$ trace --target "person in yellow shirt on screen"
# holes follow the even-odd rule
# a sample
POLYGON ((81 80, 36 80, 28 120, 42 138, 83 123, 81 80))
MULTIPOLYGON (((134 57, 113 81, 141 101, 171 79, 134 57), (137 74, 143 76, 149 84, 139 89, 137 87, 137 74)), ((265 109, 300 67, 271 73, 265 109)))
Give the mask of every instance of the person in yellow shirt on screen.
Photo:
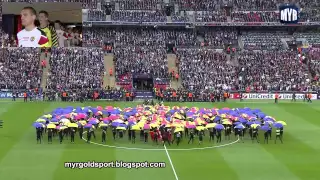
POLYGON ((48 12, 44 11, 40 11, 38 17, 40 24, 40 29, 45 33, 49 40, 49 42, 43 46, 41 47, 58 47, 58 37, 54 27, 50 25, 49 20, 49 16, 48 12))

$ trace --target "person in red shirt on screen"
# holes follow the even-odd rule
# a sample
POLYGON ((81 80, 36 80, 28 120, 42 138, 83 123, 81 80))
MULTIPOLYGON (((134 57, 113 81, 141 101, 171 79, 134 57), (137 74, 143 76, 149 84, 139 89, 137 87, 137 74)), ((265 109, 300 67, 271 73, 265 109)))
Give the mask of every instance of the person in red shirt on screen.
POLYGON ((21 12, 21 18, 22 24, 24 27, 24 29, 17 33, 18 45, 18 47, 45 47, 46 45, 49 41, 44 32, 37 27, 35 25, 36 16, 36 12, 34 8, 30 7, 24 7, 21 12))

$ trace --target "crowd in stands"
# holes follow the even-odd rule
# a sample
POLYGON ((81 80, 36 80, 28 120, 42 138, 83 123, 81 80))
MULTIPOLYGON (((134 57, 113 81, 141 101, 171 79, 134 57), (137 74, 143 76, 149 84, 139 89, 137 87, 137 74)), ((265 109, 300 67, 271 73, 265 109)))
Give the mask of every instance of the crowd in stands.
POLYGON ((222 87, 226 89, 234 89, 234 87, 228 87, 233 86, 235 79, 233 69, 231 65, 227 61, 226 55, 223 53, 208 49, 209 50, 199 49, 177 49, 177 56, 179 63, 179 71, 182 82, 183 87, 188 88, 195 90, 206 89, 213 89, 218 87, 222 87))
POLYGON ((23 89, 36 88, 40 87, 42 71, 40 67, 40 53, 39 49, 31 48, 2 48, 0 51, 0 89, 23 89))
POLYGON ((112 11, 111 16, 112 21, 129 22, 166 22, 167 20, 166 16, 164 12, 165 11, 157 11, 159 10, 153 11, 134 11, 121 10, 117 11, 112 11))
POLYGON ((308 44, 314 48, 320 48, 320 37, 319 33, 295 33, 294 36, 296 38, 302 38, 306 40, 308 44))
POLYGON ((104 68, 103 59, 103 51, 99 48, 53 48, 51 52, 50 65, 51 69, 48 75, 47 83, 48 89, 71 89, 80 88, 78 89, 87 88, 98 88, 102 86, 104 68))
POLYGON ((289 37, 289 35, 282 33, 271 33, 269 32, 263 33, 259 32, 261 33, 248 33, 243 35, 242 38, 243 45, 244 49, 249 50, 279 50, 284 49, 283 42, 282 44, 281 38, 289 37))
POLYGON ((279 13, 277 12, 246 12, 240 11, 238 12, 233 12, 231 17, 233 22, 278 22, 279 20, 279 13))
POLYGON ((157 10, 157 6, 159 3, 159 5, 163 4, 163 1, 161 0, 113 0, 113 2, 119 3, 119 9, 122 10, 157 10))
POLYGON ((123 46, 118 48, 114 50, 115 60, 115 66, 116 76, 120 76, 125 74, 136 73, 151 73, 156 78, 167 78, 169 74, 168 75, 168 70, 166 54, 166 49, 156 46, 138 46, 140 47, 132 46, 123 46))
POLYGON ((238 72, 239 78, 239 84, 243 87, 251 87, 252 90, 256 90, 263 91, 261 90, 286 91, 304 91, 311 87, 310 86, 311 79, 309 79, 307 66, 301 63, 299 59, 296 51, 266 51, 264 52, 260 51, 256 52, 252 51, 244 51, 239 54, 238 58, 239 66, 238 72))
POLYGON ((190 30, 171 30, 149 29, 144 29, 116 30, 105 28, 85 28, 85 32, 83 38, 83 46, 97 47, 101 47, 105 41, 109 41, 114 42, 117 46, 129 44, 137 46, 164 46, 169 42, 173 43, 177 46, 181 47, 192 46, 200 46, 201 42, 196 38, 200 36, 204 39, 203 43, 208 46, 219 48, 223 47, 224 44, 234 44, 237 40, 237 33, 235 30, 228 28, 202 29, 197 32, 190 30))

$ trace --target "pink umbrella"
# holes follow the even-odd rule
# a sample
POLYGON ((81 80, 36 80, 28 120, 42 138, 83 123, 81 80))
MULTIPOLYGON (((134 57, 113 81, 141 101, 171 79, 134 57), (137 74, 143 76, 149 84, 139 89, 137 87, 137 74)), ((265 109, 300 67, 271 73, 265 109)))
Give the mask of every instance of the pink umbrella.
POLYGON ((98 111, 102 111, 104 109, 100 106, 98 106, 97 109, 98 111))
POLYGON ((113 109, 113 106, 106 106, 105 109, 110 110, 108 109, 113 109))
POLYGON ((143 128, 144 129, 148 130, 149 128, 150 130, 150 124, 145 124, 143 128))
POLYGON ((105 117, 101 120, 109 120, 109 117, 105 117))
POLYGON ((196 126, 194 125, 188 125, 187 128, 189 129, 196 128, 196 126))

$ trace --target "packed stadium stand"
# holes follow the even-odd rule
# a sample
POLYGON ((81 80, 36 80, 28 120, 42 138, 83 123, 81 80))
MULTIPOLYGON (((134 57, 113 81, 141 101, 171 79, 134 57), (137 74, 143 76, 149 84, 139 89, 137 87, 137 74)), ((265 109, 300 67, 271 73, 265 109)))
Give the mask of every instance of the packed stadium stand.
POLYGON ((93 48, 88 49, 84 48, 53 48, 51 52, 50 64, 51 70, 48 76, 47 85, 47 89, 71 89, 94 88, 100 88, 102 85, 102 79, 104 70, 102 50, 93 48))
POLYGON ((42 71, 40 67, 40 53, 39 49, 33 48, 22 48, 18 49, 14 48, 2 48, 0 54, 0 89, 22 89, 37 88, 40 86, 41 78, 42 71))
MULTIPOLYGON (((173 0, 169 1, 155 0, 112 0, 108 2, 98 0, 94 1, 81 1, 86 9, 83 21, 91 25, 83 27, 83 48, 56 48, 51 50, 48 63, 50 67, 45 80, 40 74, 37 79, 30 84, 35 87, 39 85, 39 79, 45 82, 45 89, 56 90, 82 88, 96 89, 111 88, 151 91, 152 87, 164 89, 170 88, 194 91, 213 90, 242 91, 248 88, 252 91, 302 91, 317 90, 319 84, 320 66, 320 51, 315 48, 320 48, 320 37, 317 29, 312 26, 305 28, 298 26, 285 26, 279 24, 278 1, 274 0, 269 1, 255 0, 251 1, 243 0, 216 1, 202 0, 173 0), (141 82, 135 79, 143 79, 141 82)), ((320 20, 318 10, 319 2, 310 0, 299 0, 298 5, 302 7, 300 22, 307 26, 320 20)), ((2 36, 4 46, 9 46, 10 38, 6 34, 2 36)), ((8 68, 7 59, 3 59, 3 67, 8 68)), ((141 92, 137 92, 137 96, 141 96, 141 92)), ((5 50, 1 53, 10 53, 5 50)), ((17 52, 23 52, 20 48, 17 52)), ((24 81, 28 81, 25 76, 24 81)))

